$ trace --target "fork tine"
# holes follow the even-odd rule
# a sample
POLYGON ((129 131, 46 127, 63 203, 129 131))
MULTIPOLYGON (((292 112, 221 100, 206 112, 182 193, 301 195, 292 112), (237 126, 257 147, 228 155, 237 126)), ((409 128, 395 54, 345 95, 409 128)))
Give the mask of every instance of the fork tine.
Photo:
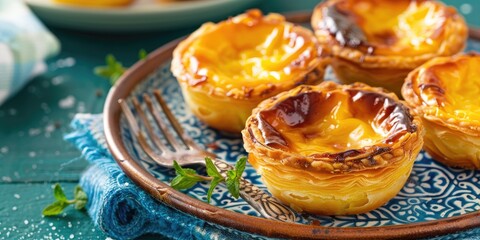
POLYGON ((168 107, 166 103, 163 98, 162 98, 159 90, 154 90, 154 96, 155 96, 163 111, 167 117, 177 134, 184 144, 190 149, 195 149, 199 150, 198 146, 196 145, 190 137, 183 132, 183 129, 168 107))
POLYGON ((163 165, 167 164, 164 159, 161 158, 155 153, 146 140, 144 135, 143 134, 140 130, 140 128, 134 116, 127 103, 123 99, 119 99, 118 102, 120 105, 123 112, 124 113, 131 130, 138 141, 143 150, 145 151, 150 158, 158 163, 163 165))
POLYGON ((164 135, 166 139, 174 149, 176 151, 183 149, 185 149, 185 145, 181 144, 177 140, 171 133, 168 129, 164 122, 161 118, 160 114, 156 107, 153 104, 151 99, 147 94, 143 94, 143 97, 148 108, 150 112, 154 118, 157 125, 160 129, 164 135))
POLYGON ((142 121, 146 129, 148 134, 152 140, 153 143, 160 149, 162 153, 169 151, 169 150, 165 144, 161 142, 161 141, 156 135, 152 127, 140 105, 140 104, 136 98, 133 98, 132 101, 133 104, 137 113, 142 121))

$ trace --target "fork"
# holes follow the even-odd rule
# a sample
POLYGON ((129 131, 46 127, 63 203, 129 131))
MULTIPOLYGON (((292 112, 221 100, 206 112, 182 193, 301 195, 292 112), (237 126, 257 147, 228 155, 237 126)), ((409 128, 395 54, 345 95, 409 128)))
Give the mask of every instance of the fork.
MULTIPOLYGON (((132 133, 137 139, 140 146, 150 158, 160 165, 166 167, 172 168, 174 158, 181 166, 185 165, 200 164, 205 165, 204 158, 209 156, 222 176, 226 177, 227 171, 234 168, 214 154, 202 149, 194 142, 192 138, 185 134, 181 126, 168 107, 161 95, 159 90, 154 90, 153 95, 161 109, 156 106, 148 94, 143 94, 143 98, 149 113, 153 118, 160 132, 168 144, 166 144, 155 134, 154 129, 146 114, 143 110, 139 102, 136 98, 132 98, 132 102, 136 112, 141 120, 152 144, 149 143, 127 102, 121 98, 118 101, 129 125, 132 133), (176 139, 161 116, 160 111, 162 111, 178 137, 178 139, 176 139), (155 150, 151 145, 157 148, 155 150)), ((261 214, 265 218, 287 222, 295 222, 295 215, 291 210, 276 199, 243 178, 240 179, 240 195, 244 200, 261 214)))

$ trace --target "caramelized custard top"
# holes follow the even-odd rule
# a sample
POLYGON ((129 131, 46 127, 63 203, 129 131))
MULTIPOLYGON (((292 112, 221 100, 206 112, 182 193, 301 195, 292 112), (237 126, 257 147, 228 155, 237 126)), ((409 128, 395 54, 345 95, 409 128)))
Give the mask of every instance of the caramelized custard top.
POLYGON ((421 101, 421 103, 427 110, 426 114, 442 118, 446 121, 450 119, 455 119, 480 126, 480 55, 474 53, 450 58, 437 58, 423 65, 416 71, 416 75, 412 79, 412 88, 421 101))
POLYGON ((397 101, 381 93, 358 89, 340 88, 326 92, 312 90, 307 86, 302 91, 296 95, 285 98, 270 107, 259 112, 257 116, 258 127, 262 134, 266 145, 275 148, 279 148, 306 156, 319 157, 334 157, 338 160, 363 153, 365 147, 376 147, 377 152, 388 151, 389 145, 401 138, 407 132, 414 132, 416 128, 407 108, 397 101))
POLYGON ((397 0, 393 1, 377 0, 332 0, 321 6, 322 20, 313 28, 327 31, 342 45, 361 49, 368 54, 385 55, 413 56, 437 52, 446 37, 445 29, 449 20, 461 18, 454 9, 436 1, 420 0, 397 0))
POLYGON ((181 60, 189 75, 188 83, 193 86, 209 83, 212 87, 224 89, 226 93, 232 89, 244 89, 245 95, 260 95, 265 94, 256 89, 257 86, 268 85, 270 90, 277 84, 297 81, 299 75, 304 75, 306 71, 310 71, 317 65, 319 58, 318 43, 313 34, 308 30, 285 21, 283 16, 276 14, 263 15, 259 10, 251 10, 246 13, 216 24, 209 23, 201 27, 203 31, 192 34, 193 40, 183 53, 181 60))

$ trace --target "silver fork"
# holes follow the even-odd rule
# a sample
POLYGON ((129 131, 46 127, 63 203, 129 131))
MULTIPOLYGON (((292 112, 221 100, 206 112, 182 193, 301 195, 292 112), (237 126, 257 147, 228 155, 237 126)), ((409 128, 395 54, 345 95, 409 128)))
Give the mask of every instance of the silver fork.
MULTIPOLYGON (((179 165, 204 164, 204 157, 210 157, 221 174, 225 177, 228 170, 233 169, 233 167, 213 154, 202 149, 184 132, 181 126, 172 113, 158 90, 154 90, 154 94, 155 99, 176 133, 178 140, 171 132, 162 118, 160 113, 160 109, 154 105, 151 97, 147 94, 142 95, 147 107, 147 108, 168 144, 164 144, 154 131, 152 124, 151 124, 137 99, 133 97, 132 102, 136 112, 140 118, 152 143, 158 149, 153 149, 148 142, 135 117, 125 100, 121 99, 118 100, 123 112, 130 127, 131 132, 135 135, 141 147, 149 157, 160 165, 171 168, 173 167, 173 160, 177 161, 179 165)), ((276 220, 287 222, 295 222, 295 214, 287 207, 248 181, 242 178, 240 182, 240 196, 263 216, 266 218, 276 220)))

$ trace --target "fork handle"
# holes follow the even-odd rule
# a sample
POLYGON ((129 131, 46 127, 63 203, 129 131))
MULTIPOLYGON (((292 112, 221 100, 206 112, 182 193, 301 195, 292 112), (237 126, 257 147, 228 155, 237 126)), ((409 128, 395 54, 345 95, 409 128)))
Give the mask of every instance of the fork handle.
MULTIPOLYGON (((264 217, 270 219, 277 220, 285 222, 295 222, 295 215, 292 210, 287 207, 276 199, 257 187, 247 180, 241 177, 240 182, 240 196, 255 209, 264 217)), ((226 176, 227 171, 234 168, 224 161, 219 159, 214 159, 214 163, 219 171, 223 176, 226 176)))

